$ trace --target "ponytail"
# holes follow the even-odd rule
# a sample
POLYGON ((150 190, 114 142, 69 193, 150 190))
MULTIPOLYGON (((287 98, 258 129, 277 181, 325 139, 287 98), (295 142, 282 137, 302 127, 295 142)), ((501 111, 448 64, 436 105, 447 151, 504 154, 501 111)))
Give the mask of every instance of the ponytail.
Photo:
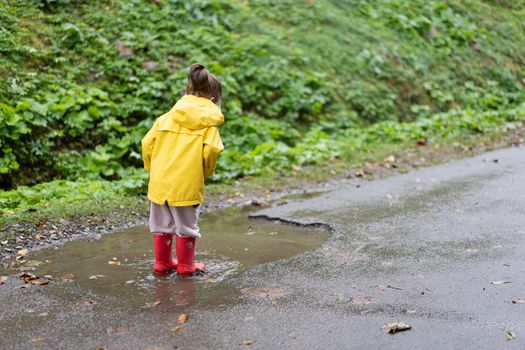
POLYGON ((210 99, 212 99, 215 104, 220 105, 221 98, 222 94, 222 86, 219 80, 212 74, 207 70, 205 66, 199 63, 191 64, 190 70, 188 76, 188 83, 186 93, 210 99))

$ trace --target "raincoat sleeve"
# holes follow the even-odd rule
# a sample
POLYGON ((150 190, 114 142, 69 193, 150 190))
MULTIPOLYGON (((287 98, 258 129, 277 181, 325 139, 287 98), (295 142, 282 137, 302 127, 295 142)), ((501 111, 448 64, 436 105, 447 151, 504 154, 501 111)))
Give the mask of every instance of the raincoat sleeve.
POLYGON ((224 148, 219 132, 218 127, 210 127, 206 132, 204 136, 203 154, 203 158, 204 176, 208 177, 213 175, 217 162, 218 154, 224 150, 224 148))
POLYGON ((146 171, 150 171, 152 152, 153 154, 153 149, 155 142, 157 131, 157 120, 153 126, 142 140, 142 153, 144 165, 144 167, 146 171))

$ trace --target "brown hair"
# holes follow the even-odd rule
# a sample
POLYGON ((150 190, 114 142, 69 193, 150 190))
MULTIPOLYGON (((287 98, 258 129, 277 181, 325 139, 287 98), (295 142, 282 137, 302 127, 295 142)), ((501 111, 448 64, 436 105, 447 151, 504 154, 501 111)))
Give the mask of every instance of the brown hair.
POLYGON ((207 98, 213 101, 216 105, 220 106, 222 94, 222 86, 219 80, 207 70, 205 66, 199 63, 196 63, 191 65, 188 77, 188 83, 186 93, 197 96, 207 98))

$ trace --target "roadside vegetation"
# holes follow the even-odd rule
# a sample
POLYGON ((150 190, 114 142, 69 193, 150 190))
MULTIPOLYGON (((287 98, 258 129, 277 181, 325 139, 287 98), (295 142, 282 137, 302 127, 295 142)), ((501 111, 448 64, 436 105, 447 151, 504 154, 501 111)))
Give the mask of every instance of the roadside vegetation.
POLYGON ((1 223, 52 216, 82 214, 75 208, 134 207, 145 191, 147 176, 141 168, 140 140, 158 116, 167 111, 184 92, 188 64, 204 62, 223 82, 225 92, 223 109, 227 120, 221 131, 226 148, 212 182, 211 191, 224 192, 232 182, 249 177, 255 182, 301 175, 306 169, 321 168, 335 161, 350 165, 378 157, 373 151, 387 151, 415 145, 437 145, 457 142, 466 144, 523 129, 525 114, 525 4, 504 0, 414 0, 275 1, 209 0, 184 1, 168 0, 136 1, 0 0, 0 200, 1 223))

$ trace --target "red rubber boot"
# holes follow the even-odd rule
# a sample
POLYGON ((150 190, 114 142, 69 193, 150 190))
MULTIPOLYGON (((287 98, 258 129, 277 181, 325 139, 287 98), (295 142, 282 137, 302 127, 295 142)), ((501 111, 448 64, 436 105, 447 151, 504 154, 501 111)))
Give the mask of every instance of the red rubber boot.
POLYGON ((155 257, 154 272, 161 275, 165 274, 171 270, 175 270, 177 267, 177 260, 172 260, 172 241, 173 235, 167 234, 154 234, 154 253, 155 257))
POLYGON ((182 275, 191 275, 198 271, 204 272, 206 268, 205 264, 201 262, 194 263, 195 249, 195 238, 187 236, 176 236, 176 252, 178 259, 177 274, 182 275))

